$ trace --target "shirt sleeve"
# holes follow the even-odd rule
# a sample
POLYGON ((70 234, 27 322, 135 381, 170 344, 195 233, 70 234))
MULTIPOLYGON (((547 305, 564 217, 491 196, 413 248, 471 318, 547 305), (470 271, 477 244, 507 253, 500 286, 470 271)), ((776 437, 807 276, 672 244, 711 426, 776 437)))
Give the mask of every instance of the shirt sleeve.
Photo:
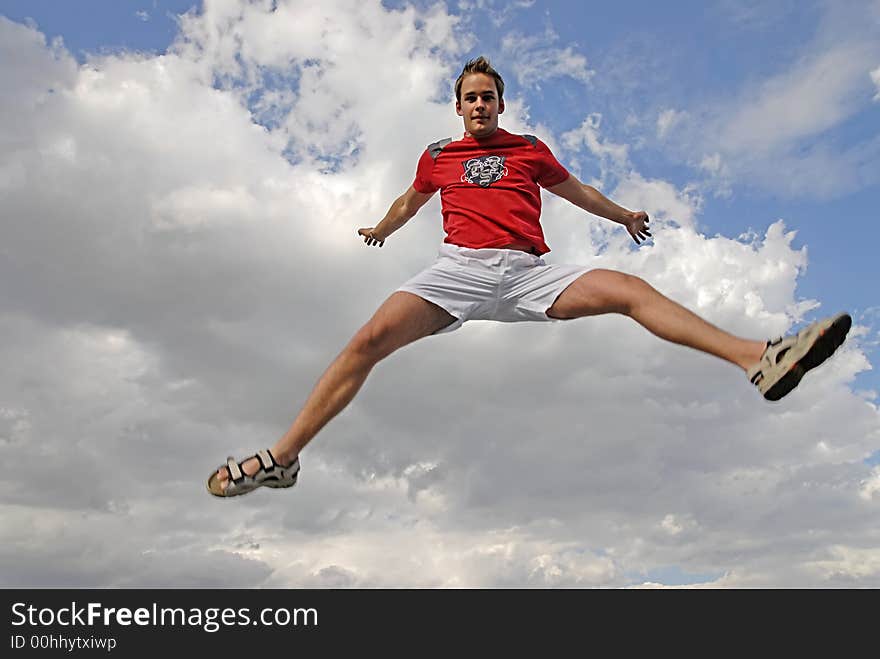
POLYGON ((548 188, 563 182, 569 177, 569 172, 564 166, 560 164, 545 143, 538 139, 535 146, 538 153, 538 163, 536 181, 542 188, 548 188))
POLYGON ((426 194, 435 192, 439 188, 432 182, 432 176, 434 165, 434 159, 426 149, 418 163, 415 177, 412 186, 416 191, 426 194))

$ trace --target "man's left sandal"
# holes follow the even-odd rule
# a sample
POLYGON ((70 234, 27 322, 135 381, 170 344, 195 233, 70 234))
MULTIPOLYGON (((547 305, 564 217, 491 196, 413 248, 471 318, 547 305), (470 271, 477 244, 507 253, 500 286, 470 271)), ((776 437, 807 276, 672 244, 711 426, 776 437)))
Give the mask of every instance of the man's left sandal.
POLYGON ((289 466, 282 466, 275 459, 270 450, 265 449, 237 463, 231 455, 227 460, 226 467, 230 478, 226 481, 228 485, 223 489, 218 473, 222 466, 213 472, 207 482, 207 488, 210 494, 219 497, 231 497, 241 495, 263 486, 274 488, 288 488, 294 486, 297 481, 300 465, 298 456, 289 466), (252 476, 247 475, 243 470, 243 464, 253 458, 257 458, 260 465, 259 470, 252 476))

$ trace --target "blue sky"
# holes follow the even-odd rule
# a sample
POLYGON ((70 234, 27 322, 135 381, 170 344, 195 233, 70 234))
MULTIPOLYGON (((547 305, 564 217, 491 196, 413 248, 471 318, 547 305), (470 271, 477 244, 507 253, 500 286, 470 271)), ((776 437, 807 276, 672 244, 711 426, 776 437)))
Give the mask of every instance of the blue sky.
POLYGON ((0 208, 5 230, 0 252, 0 362, 0 460, 20 467, 0 482, 0 573, 22 586, 617 586, 703 584, 714 586, 880 586, 880 417, 877 409, 880 308, 875 289, 880 273, 872 242, 880 180, 880 1, 574 2, 478 0, 404 3, 378 0, 284 0, 207 2, 2 0, 0 12, 0 208), (545 194, 544 223, 552 262, 587 261, 634 273, 733 332, 756 338, 796 325, 801 300, 821 301, 801 321, 849 309, 859 327, 839 352, 781 403, 769 406, 736 368, 655 338, 627 319, 612 315, 566 323, 479 323, 411 345, 382 363, 353 403, 305 449, 300 483, 292 494, 258 492, 235 502, 235 516, 204 493, 203 477, 227 457, 272 445, 331 359, 388 294, 433 259, 442 234, 437 198, 376 251, 356 239, 356 227, 374 224, 410 182, 423 145, 462 130, 451 103, 451 85, 464 60, 487 54, 508 82, 502 127, 541 136, 566 166, 616 200, 651 210, 655 240, 637 247, 615 226, 545 194))
POLYGON ((178 30, 174 16, 199 5, 187 0, 152 0, 134 1, 84 0, 80 2, 55 2, 51 0, 7 0, 0 5, 0 14, 22 23, 28 18, 33 19, 48 38, 62 37, 67 48, 82 61, 84 54, 110 50, 127 49, 163 52, 173 39, 178 30))

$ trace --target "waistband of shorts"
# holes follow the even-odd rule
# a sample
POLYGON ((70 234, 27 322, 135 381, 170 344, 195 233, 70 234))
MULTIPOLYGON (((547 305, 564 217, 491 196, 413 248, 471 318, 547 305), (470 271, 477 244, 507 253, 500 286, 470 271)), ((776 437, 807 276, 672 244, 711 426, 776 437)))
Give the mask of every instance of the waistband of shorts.
POLYGON ((519 250, 513 249, 483 248, 466 248, 448 243, 442 243, 439 250, 439 256, 445 256, 457 259, 493 260, 499 257, 504 257, 509 261, 535 264, 544 262, 540 256, 519 250))

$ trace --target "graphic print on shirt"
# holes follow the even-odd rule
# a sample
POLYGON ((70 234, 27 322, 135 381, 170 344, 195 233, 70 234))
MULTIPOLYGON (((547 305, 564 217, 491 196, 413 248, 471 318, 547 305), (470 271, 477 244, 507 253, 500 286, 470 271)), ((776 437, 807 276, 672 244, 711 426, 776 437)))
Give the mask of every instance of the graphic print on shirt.
POLYGON ((507 156, 488 155, 469 159, 461 162, 465 172, 461 178, 461 182, 467 182, 479 185, 484 188, 499 180, 508 174, 508 170, 503 166, 507 156))

